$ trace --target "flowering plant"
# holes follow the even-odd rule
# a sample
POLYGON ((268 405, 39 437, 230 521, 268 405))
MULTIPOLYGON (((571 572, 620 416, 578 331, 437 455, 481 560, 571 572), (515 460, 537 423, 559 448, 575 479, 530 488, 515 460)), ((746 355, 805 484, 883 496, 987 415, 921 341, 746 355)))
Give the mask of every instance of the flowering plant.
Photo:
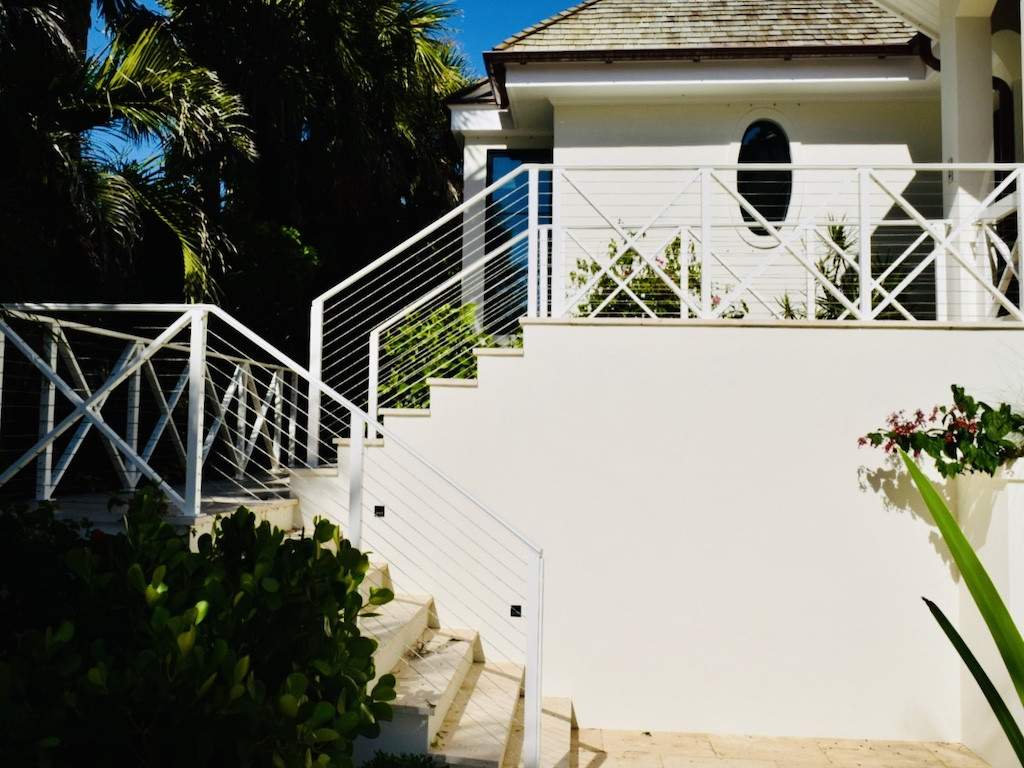
POLYGON ((885 428, 868 434, 859 440, 859 446, 881 447, 886 453, 894 454, 899 448, 918 457, 925 453, 934 460, 940 474, 946 478, 965 473, 982 472, 992 475, 1002 466, 1024 455, 1024 416, 1013 411, 1010 405, 1004 403, 995 408, 968 395, 963 387, 954 385, 952 406, 936 406, 928 413, 918 409, 912 416, 900 411, 889 415, 885 428))

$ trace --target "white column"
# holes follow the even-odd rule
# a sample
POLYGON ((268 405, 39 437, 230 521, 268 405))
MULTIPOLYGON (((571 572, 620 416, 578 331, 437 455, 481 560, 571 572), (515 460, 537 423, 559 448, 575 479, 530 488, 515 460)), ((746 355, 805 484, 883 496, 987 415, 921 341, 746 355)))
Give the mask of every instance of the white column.
POLYGON ((318 385, 322 377, 323 349, 324 302, 320 299, 315 299, 311 306, 310 351, 310 374, 307 393, 307 465, 313 467, 319 466, 321 410, 322 393, 318 385))
MULTIPOLYGON (((943 161, 947 163, 990 163, 994 161, 991 19, 994 2, 987 0, 940 0, 942 13, 940 35, 943 161)), ((956 226, 972 215, 993 184, 992 173, 983 172, 946 172, 943 176, 945 214, 956 226)), ((949 318, 953 320, 979 319, 983 315, 984 289, 951 257, 947 262, 947 290, 949 298, 949 318)), ((973 227, 967 226, 953 244, 965 259, 977 260, 973 227)))
MULTIPOLYGON (((51 499, 53 490, 52 483, 53 443, 51 440, 38 456, 36 462, 36 500, 46 501, 51 499)), ((42 439, 53 430, 55 417, 55 384, 45 377, 41 383, 39 421, 39 435, 42 439)), ((41 323, 43 337, 43 358, 51 371, 56 371, 58 356, 58 349, 56 337, 57 331, 54 323, 41 323)))
POLYGON ((194 518, 199 516, 201 510, 206 376, 206 352, 208 315, 206 309, 198 309, 191 310, 191 320, 189 350, 188 422, 186 452, 187 456, 187 463, 185 494, 185 514, 194 518))
MULTIPOLYGON (((467 209, 463 216, 462 269, 466 269, 485 255, 485 233, 486 200, 467 209)), ((468 139, 464 151, 464 178, 463 199, 468 200, 483 191, 487 184, 487 147, 474 145, 468 139)), ((483 274, 478 272, 469 275, 462 281, 461 298, 463 305, 475 304, 477 311, 477 323, 482 326, 484 316, 485 284, 483 274)))

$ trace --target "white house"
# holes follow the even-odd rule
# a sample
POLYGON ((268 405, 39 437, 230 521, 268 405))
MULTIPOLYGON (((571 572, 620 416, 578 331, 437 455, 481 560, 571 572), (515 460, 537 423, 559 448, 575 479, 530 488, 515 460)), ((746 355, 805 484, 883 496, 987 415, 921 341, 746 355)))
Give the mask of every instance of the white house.
MULTIPOLYGON (((1018 0, 588 0, 509 38, 484 55, 487 77, 450 100, 451 127, 464 147, 464 203, 312 302, 310 365, 292 360, 215 307, 21 306, 0 321, 0 434, 13 458, 0 469, 0 486, 35 469, 36 498, 57 499, 86 436, 108 448, 119 489, 147 478, 161 486, 187 522, 241 498, 288 527, 326 514, 378 560, 371 578, 401 595, 364 627, 378 640, 377 670, 399 674, 398 720, 385 736, 392 749, 432 752, 472 766, 570 764, 568 724, 642 731, 962 743, 999 768, 1016 762, 975 683, 919 599, 933 599, 960 629, 1021 720, 1024 714, 1000 658, 908 478, 891 461, 856 444, 892 411, 948 402, 950 384, 960 384, 991 402, 1023 403, 1024 344, 1021 24, 1018 0), (38 415, 39 435, 19 444, 8 413, 19 407, 38 415), (30 373, 43 381, 25 397, 13 387, 30 373), (127 417, 111 412, 114 392, 127 394, 127 417)), ((1018 620, 1024 620, 1024 485, 1017 466, 997 477, 945 482, 943 489, 1018 620)), ((896 753, 870 764, 907 764, 896 753)))

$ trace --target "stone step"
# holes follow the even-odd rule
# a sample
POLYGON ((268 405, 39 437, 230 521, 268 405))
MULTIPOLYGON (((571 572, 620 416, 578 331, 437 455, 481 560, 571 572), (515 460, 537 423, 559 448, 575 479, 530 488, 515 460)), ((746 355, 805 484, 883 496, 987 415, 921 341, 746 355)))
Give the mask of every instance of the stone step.
POLYGON ((381 676, 394 670, 409 648, 413 646, 428 628, 438 626, 432 597, 400 595, 386 605, 374 608, 368 606, 367 611, 377 615, 360 617, 359 624, 361 633, 379 642, 374 655, 376 677, 370 684, 370 689, 381 676))
POLYGON ((479 384, 477 379, 434 378, 428 378, 426 381, 427 386, 433 388, 457 388, 466 389, 477 388, 479 384))
POLYGON ((378 417, 382 419, 391 418, 429 418, 431 414, 429 409, 411 408, 383 408, 378 410, 378 417))
POLYGON ((483 662, 472 665, 441 727, 431 751, 449 764, 474 768, 500 768, 509 742, 522 689, 523 668, 517 664, 483 662))
POLYGON ((477 357, 509 357, 513 358, 520 357, 524 357, 526 351, 522 348, 502 347, 497 348, 475 348, 472 353, 477 357))
POLYGON ((466 630, 428 629, 414 646, 410 647, 394 672, 398 681, 398 697, 394 704, 396 708, 414 710, 428 719, 427 738, 423 746, 424 752, 435 738, 475 660, 482 661, 483 656, 478 634, 474 631, 466 630))
MULTIPOLYGON (((572 700, 567 698, 545 697, 542 702, 541 729, 541 745, 540 768, 568 768, 573 757, 573 732, 577 727, 572 700)), ((524 707, 525 699, 520 698, 515 717, 513 729, 503 763, 503 768, 522 768, 524 764, 522 752, 524 745, 524 707)))

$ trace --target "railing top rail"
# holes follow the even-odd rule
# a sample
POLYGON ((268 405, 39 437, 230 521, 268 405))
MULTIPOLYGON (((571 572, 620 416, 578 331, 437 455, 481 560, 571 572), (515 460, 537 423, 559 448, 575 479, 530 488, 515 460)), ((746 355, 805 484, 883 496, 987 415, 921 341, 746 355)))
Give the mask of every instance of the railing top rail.
POLYGON ((480 500, 445 473, 426 459, 401 438, 371 417, 363 410, 332 388, 312 376, 308 370, 217 306, 204 304, 79 304, 37 303, 33 304, 8 304, 0 305, 9 311, 31 311, 35 313, 52 312, 105 311, 127 313, 163 312, 167 313, 201 311, 217 317, 249 341, 272 357, 277 359, 281 368, 288 369, 310 382, 322 393, 350 411, 353 415, 366 421, 377 433, 386 437, 402 448, 432 474, 440 479, 493 521, 499 525, 526 547, 541 556, 544 551, 508 522, 484 504, 480 500))
MULTIPOLYGON (((82 306, 94 307, 99 305, 42 304, 25 305, 21 304, 5 304, 0 306, 13 316, 26 320, 40 320, 49 321, 57 319, 38 314, 40 312, 78 312, 82 306), (32 307, 32 311, 27 311, 24 307, 32 307)), ((155 338, 59 319, 61 328, 123 341, 133 341, 146 344, 151 343, 155 338)), ((197 307, 203 309, 207 305, 111 305, 119 308, 104 311, 132 313, 148 313, 154 311, 139 307, 158 306, 167 308, 166 313, 176 314, 183 313, 197 307)), ((266 369, 281 372, 288 370, 285 366, 257 361, 253 359, 230 355, 208 350, 207 357, 238 364, 254 363, 266 369)), ((172 342, 164 345, 166 348, 187 353, 188 345, 172 342)))
POLYGON ((852 171, 862 169, 904 171, 921 171, 988 172, 1002 171, 1011 172, 1024 168, 1024 163, 886 163, 882 164, 868 163, 853 164, 847 163, 742 163, 699 164, 654 165, 608 164, 602 165, 584 164, 555 164, 532 166, 545 170, 570 171, 692 171, 697 170, 720 171, 753 171, 772 170, 783 171, 787 170, 798 171, 812 170, 835 171, 852 171))
POLYGON ((314 299, 313 304, 323 303, 363 277, 371 273, 401 253, 422 240, 472 207, 486 201, 487 196, 499 189, 513 179, 527 172, 533 165, 523 165, 507 174, 467 200, 419 232, 398 245, 366 266, 314 299))

